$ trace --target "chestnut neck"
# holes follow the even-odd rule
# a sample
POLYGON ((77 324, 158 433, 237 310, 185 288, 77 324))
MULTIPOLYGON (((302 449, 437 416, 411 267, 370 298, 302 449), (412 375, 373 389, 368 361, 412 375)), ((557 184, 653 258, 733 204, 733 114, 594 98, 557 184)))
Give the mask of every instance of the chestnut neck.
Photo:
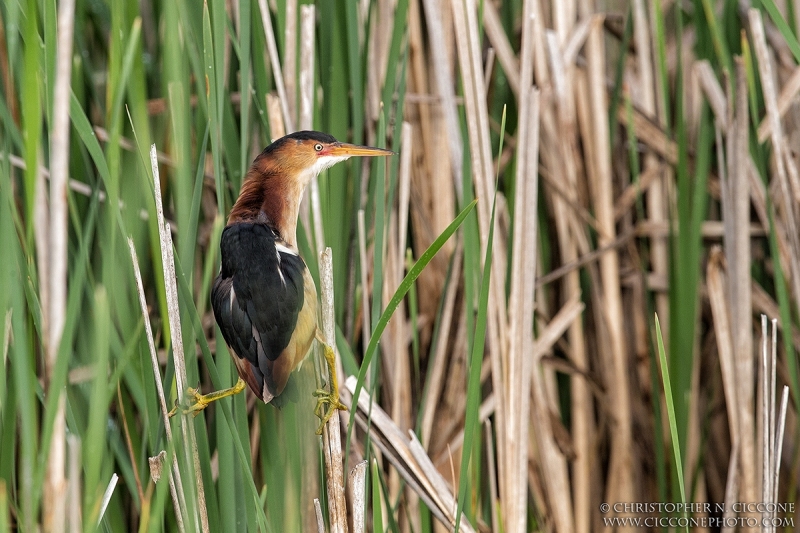
POLYGON ((242 186, 241 192, 228 217, 228 225, 239 222, 258 222, 267 224, 291 247, 296 248, 296 230, 299 207, 305 187, 304 180, 287 177, 286 173, 272 167, 261 164, 257 160, 251 167, 242 186))

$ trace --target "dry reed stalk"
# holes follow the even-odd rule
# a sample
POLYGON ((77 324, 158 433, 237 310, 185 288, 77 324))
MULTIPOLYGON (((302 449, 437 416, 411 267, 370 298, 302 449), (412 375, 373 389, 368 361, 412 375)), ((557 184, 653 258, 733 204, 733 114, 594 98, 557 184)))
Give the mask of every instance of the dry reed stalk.
MULTIPOLYGON (((794 102, 798 92, 800 92, 800 65, 794 71, 790 78, 785 82, 777 99, 777 106, 779 117, 781 120, 786 112, 794 102)), ((759 125, 757 132, 759 142, 763 144, 772 134, 772 120, 770 116, 765 116, 759 125)))
POLYGON ((444 17, 442 11, 448 7, 444 2, 437 2, 433 0, 422 0, 432 65, 434 92, 439 99, 445 129, 454 189, 460 198, 463 194, 462 178, 463 142, 454 91, 455 81, 451 77, 451 66, 447 56, 449 41, 445 39, 444 17))
POLYGON ((791 158, 787 152, 782 128, 775 90, 772 66, 764 32, 761 16, 758 10, 750 8, 748 14, 753 43, 756 53, 766 112, 771 125, 771 136, 780 195, 774 199, 775 205, 782 207, 783 222, 786 226, 786 233, 790 240, 788 251, 790 260, 788 273, 791 273, 790 279, 795 301, 800 301, 800 235, 798 235, 797 204, 800 197, 800 180, 797 176, 791 158))
POLYGON ((534 76, 537 86, 544 89, 551 85, 550 73, 548 69, 547 50, 544 25, 544 18, 542 12, 541 0, 534 0, 533 6, 533 16, 534 62, 534 76))
MULTIPOLYGON (((800 187, 791 162, 791 158, 787 152, 780 120, 780 115, 773 80, 773 73, 760 12, 751 8, 748 13, 753 44, 755 48, 766 110, 771 126, 771 136, 777 174, 777 189, 781 192, 775 198, 772 188, 773 200, 782 212, 780 218, 776 218, 776 227, 784 224, 789 246, 784 250, 787 254, 788 264, 786 270, 796 302, 800 299, 800 241, 798 234, 796 195, 800 193, 800 187)), ((741 354, 741 358, 748 357, 748 362, 742 360, 741 365, 752 367, 752 360, 749 354, 741 354)), ((750 390, 742 392, 745 398, 753 399, 750 390)), ((744 494, 756 497, 751 490, 744 494)), ((741 382, 743 386, 751 381, 741 382)), ((743 457, 748 450, 743 450, 743 457)), ((742 484, 746 484, 746 478, 742 484)))
MULTIPOLYGON (((600 261, 604 306, 610 336, 611 360, 607 362, 612 370, 609 374, 612 409, 615 419, 615 430, 612 435, 609 480, 607 498, 611 501, 630 501, 634 496, 631 457, 632 438, 631 401, 627 367, 628 363, 627 350, 623 334, 623 313, 620 288, 619 259, 617 253, 612 251, 604 255, 600 261)), ((613 240, 616 234, 613 209, 613 193, 609 131, 606 112, 607 106, 604 87, 605 65, 602 29, 597 26, 588 38, 586 50, 590 88, 590 97, 592 113, 595 118, 595 132, 597 155, 597 166, 600 178, 595 212, 603 231, 598 239, 598 245, 602 246, 613 240)))
POLYGON ((99 529, 103 517, 117 484, 119 478, 117 474, 113 473, 100 502, 100 506, 97 520, 96 525, 99 529))
MULTIPOLYGON (((326 489, 328 494, 328 507, 331 533, 347 533, 347 512, 344 488, 344 459, 341 445, 340 424, 340 418, 338 410, 334 410, 333 415, 323 429, 323 451, 325 458, 326 489)), ((332 254, 330 248, 326 248, 320 255, 319 259, 320 269, 320 294, 322 325, 322 332, 327 344, 336 352, 335 333, 332 254)), ((343 373, 337 368, 337 375, 342 377, 343 373)), ((324 364, 321 368, 328 368, 324 364)))
MULTIPOLYGON (((128 242, 144 323, 146 336, 151 357, 151 361, 156 389, 168 444, 172 446, 173 442, 172 428, 169 421, 168 410, 160 372, 160 366, 154 340, 137 256, 133 240, 129 237, 128 242)), ((175 515, 178 528, 181 533, 185 532, 185 524, 187 509, 181 474, 178 466, 177 455, 173 452, 169 482, 175 515)), ((158 478, 153 480, 157 482, 158 478)))
POLYGON ((368 462, 364 460, 355 465, 348 475, 347 491, 351 505, 351 512, 350 533, 364 533, 366 520, 366 481, 368 462))
MULTIPOLYGON (((38 277, 42 280, 39 284, 39 298, 41 311, 42 329, 42 339, 45 356, 45 365, 42 382, 49 383, 51 373, 50 369, 55 367, 55 363, 57 356, 57 347, 52 349, 49 345, 50 320, 49 315, 51 306, 50 301, 50 250, 51 242, 49 234, 50 228, 50 210, 47 187, 43 167, 39 162, 41 157, 40 150, 36 152, 36 179, 33 217, 37 222, 34 227, 34 243, 36 251, 36 262, 38 277)), ((52 514, 48 508, 52 502, 50 497, 45 497, 43 524, 49 532, 51 520, 46 516, 52 514)), ((47 479, 43 488, 48 495, 50 491, 49 472, 46 472, 47 479)), ((51 450, 58 448, 55 439, 51 445, 51 450)), ((49 456, 52 451, 48 451, 48 464, 51 460, 49 456)), ((63 418, 59 412, 59 419, 63 418)))
MULTIPOLYGON (((361 277, 362 297, 362 308, 361 312, 362 322, 362 337, 368 339, 372 332, 369 296, 370 295, 368 277, 370 272, 368 263, 366 230, 365 225, 365 213, 363 209, 358 211, 357 216, 357 221, 359 244, 359 256, 361 277)), ((366 380, 365 387, 371 382, 371 372, 367 371, 365 379, 366 380)), ((366 350, 366 344, 363 349, 366 350)))
MULTIPOLYGON (((313 114, 315 95, 315 9, 314 5, 302 5, 301 10, 301 60, 300 83, 300 125, 301 129, 309 130, 313 129, 313 114)), ((313 219, 313 230, 315 249, 318 253, 325 249, 325 242, 323 229, 318 176, 314 176, 310 183, 309 194, 313 219)))
MULTIPOLYGON (((741 144, 742 112, 740 108, 730 109, 728 98, 724 95, 709 64, 705 62, 697 62, 695 68, 701 86, 712 105, 716 120, 715 130, 718 168, 720 173, 720 196, 722 201, 723 229, 726 255, 717 247, 712 248, 707 270, 707 284, 714 320, 717 343, 732 442, 737 450, 741 449, 741 440, 753 437, 743 433, 740 420, 744 419, 747 425, 747 404, 742 403, 737 391, 737 373, 741 371, 738 354, 740 349, 737 345, 743 335, 741 329, 750 329, 749 312, 743 317, 735 311, 739 306, 729 307, 729 302, 738 302, 742 292, 748 292, 745 302, 750 302, 749 259, 744 259, 744 267, 733 263, 743 260, 737 250, 741 238, 738 234, 745 230, 744 237, 749 256, 749 235, 746 229, 749 222, 749 211, 746 207, 743 212, 737 190, 748 187, 747 168, 740 159, 747 153, 746 130, 744 149, 741 144), (725 129, 727 145, 723 144, 720 127, 725 129), (724 267, 726 256, 732 258, 724 267), (722 273, 726 267, 730 275, 722 273)), ((729 473, 725 498, 737 498, 739 473, 729 473)), ((756 457, 730 459, 732 464, 753 470, 758 461, 756 457)), ((741 79, 737 77, 737 106, 747 105, 746 89, 739 86, 741 79)), ((687 468, 695 458, 687 456, 686 462, 687 468)), ((745 193, 743 201, 748 206, 749 194, 745 193)), ((758 425, 755 432, 760 433, 761 429, 758 425)))
MULTIPOLYGON (((573 215, 578 218, 580 222, 590 227, 595 231, 600 232, 601 229, 593 214, 580 204, 577 198, 573 198, 569 191, 562 185, 561 181, 554 176, 549 170, 542 168, 539 173, 548 190, 558 196, 563 203, 571 210, 573 215)), ((586 103, 582 97, 585 96, 585 83, 579 82, 586 77, 580 72, 576 72, 579 81, 576 85, 577 103, 576 109, 578 113, 579 117, 585 117, 586 121, 580 118, 581 133, 585 138, 584 125, 589 120, 589 115, 586 103)), ((597 181, 593 177, 593 168, 590 164, 586 166, 589 187, 592 188, 597 181)), ((593 144, 590 139, 584 139, 587 143, 583 148, 587 154, 593 153, 593 144)))
POLYGON ((597 25, 602 26, 604 16, 587 14, 573 27, 566 41, 561 44, 563 63, 566 65, 574 65, 578 59, 579 52, 583 47, 590 31, 597 25))
MULTIPOLYGON (((655 85, 655 73, 652 60, 651 35, 644 0, 636 0, 633 5, 634 22, 633 26, 639 77, 639 85, 641 97, 641 108, 644 114, 652 119, 657 121, 655 85)), ((653 153, 645 153, 643 163, 643 172, 657 175, 649 189, 646 197, 647 205, 647 219, 657 223, 667 220, 666 206, 664 194, 662 165, 653 153)), ((651 269, 654 274, 667 277, 668 273, 668 253, 666 237, 652 236, 650 245, 651 269)), ((669 338, 669 302, 667 293, 656 293, 655 302, 664 337, 669 338)))
MULTIPOLYGON (((752 383, 754 378, 752 326, 751 271, 751 251, 749 230, 750 220, 750 192, 746 161, 749 157, 747 80, 745 67, 741 58, 736 58, 735 82, 736 86, 735 101, 732 94, 728 100, 734 106, 726 137, 728 207, 727 213, 731 218, 725 221, 726 231, 725 242, 729 284, 728 288, 730 301, 736 303, 730 309, 730 315, 734 357, 737 362, 737 379, 740 385, 747 384, 748 394, 740 397, 740 426, 740 435, 743 454, 748 453, 755 444, 752 437, 753 409, 752 383)), ((748 457, 740 457, 740 465, 755 472, 755 454, 748 457)), ((751 474, 743 473, 743 482, 752 481, 751 474)))
MULTIPOLYGON (((586 382, 579 374, 572 374, 570 378, 570 397, 572 414, 571 437, 574 443, 575 457, 572 463, 572 474, 571 483, 573 500, 575 531, 588 532, 591 527, 591 517, 593 506, 591 481, 592 471, 593 444, 595 437, 595 428, 593 408, 593 398, 586 382)), ((576 91, 576 108, 584 154, 587 186, 590 195, 594 196, 598 187, 599 177, 595 162, 597 160, 593 125, 588 94, 588 81, 584 70, 577 70, 575 87, 576 91)), ((578 357, 586 352, 571 357, 572 363, 581 368, 588 368, 588 360, 579 361, 578 357)), ((602 230, 596 220, 592 217, 593 227, 598 233, 602 230)), ((552 185, 548 183, 548 188, 556 190, 552 185)), ((603 253, 597 253, 595 257, 600 258, 603 253)), ((640 192, 635 191, 637 197, 640 192)), ((586 210, 580 205, 581 210, 586 210)))
POLYGON ((577 14, 577 8, 575 0, 569 0, 565 1, 552 2, 550 7, 553 20, 553 25, 558 38, 559 45, 563 46, 572 30, 577 14))
MULTIPOLYGON (((780 312, 778 304, 766 291, 757 284, 752 284, 752 294, 754 311, 769 316, 778 316, 780 312)), ((796 349, 800 350, 800 331, 796 328, 792 328, 791 332, 787 331, 778 317, 776 319, 778 327, 782 330, 784 336, 791 336, 792 341, 796 349)))
MULTIPOLYGON (((461 154, 461 131, 450 132, 447 120, 451 113, 455 118, 456 127, 459 127, 452 91, 452 71, 446 66, 439 72, 434 65, 432 48, 428 53, 422 19, 422 5, 413 1, 409 6, 407 88, 404 120, 411 123, 414 139, 414 152, 411 156, 411 193, 409 209, 413 256, 419 256, 451 222, 461 187, 461 162, 454 161, 453 150, 461 154), (411 102, 411 93, 429 96, 427 101, 411 102), (439 78, 449 85, 440 97, 437 87, 439 78), (453 104, 452 109, 448 108, 446 102, 453 104), (454 180, 460 183, 454 189, 454 180)), ((454 247, 449 240, 416 281, 418 298, 417 303, 418 318, 425 320, 438 314, 447 268, 447 261, 454 247)), ((420 347, 428 345, 433 331, 432 326, 419 322, 418 338, 420 347)), ((449 42, 444 42, 438 55, 447 56, 449 42)), ((426 19, 429 34, 433 29, 426 19)), ((440 33, 447 32, 438 27, 440 33)))
MULTIPOLYGON (((299 130, 313 130, 314 73, 314 33, 313 18, 314 6, 301 6, 300 51, 300 70, 298 75, 296 66, 297 62, 297 5, 296 0, 290 0, 286 6, 286 28, 285 32, 286 40, 284 59, 284 77, 287 89, 287 98, 290 111, 296 121, 299 130), (307 8, 311 8, 311 21, 309 24, 307 8), (299 91, 299 104, 295 99, 299 91)), ((310 247, 318 252, 323 250, 325 246, 317 247, 316 238, 316 226, 312 227, 311 215, 314 193, 318 196, 318 177, 314 176, 308 189, 308 194, 302 194, 299 210, 299 218, 309 233, 310 247)))
POLYGON ((454 252, 450 280, 445 290, 441 316, 439 323, 439 332, 433 352, 434 354, 432 367, 428 372, 425 397, 423 406, 419 433, 426 450, 431 451, 430 447, 433 425, 439 403, 439 399, 442 389, 450 351, 450 335, 455 307, 456 297, 459 291, 459 284, 457 280, 462 270, 463 251, 460 239, 454 252))
POLYGON ((270 93, 265 95, 266 101, 267 112, 270 128, 270 132, 272 136, 271 140, 276 140, 286 134, 285 126, 281 117, 282 115, 280 98, 270 93))
POLYGON ((490 494, 490 507, 492 531, 500 531, 499 517, 497 512, 498 502, 497 472, 495 458, 495 452, 493 434, 491 422, 488 418, 484 421, 486 454, 488 477, 489 490, 490 494))
POLYGON ((68 516, 66 517, 68 528, 71 533, 79 533, 83 531, 81 513, 82 506, 81 495, 81 473, 82 469, 81 456, 81 443, 80 438, 75 435, 68 435, 66 440, 69 459, 68 488, 67 502, 68 516))
MULTIPOLYGON (((283 63, 283 81, 285 90, 287 107, 294 122, 300 124, 300 129, 308 129, 303 126, 302 107, 303 94, 300 95, 301 103, 299 107, 296 100, 298 91, 297 60, 298 29, 297 25, 298 17, 298 0, 286 0, 284 17, 285 23, 284 33, 285 41, 283 63)), ((300 47, 305 46, 301 29, 300 47)), ((304 91, 301 86, 300 92, 304 91)))
MULTIPOLYGON (((407 99, 410 91, 431 96, 429 102, 413 104, 407 101, 404 119, 411 123, 416 142, 411 160, 413 170, 411 174, 413 197, 410 214, 412 221, 414 255, 420 255, 447 226, 452 219, 457 200, 462 194, 462 168, 463 151, 460 127, 453 91, 454 82, 452 69, 447 66, 446 58, 452 45, 450 41, 441 42, 441 50, 430 49, 430 53, 426 53, 422 19, 422 5, 413 1, 409 7, 409 58, 407 99), (443 68, 437 68, 434 59, 443 61, 443 68), (444 84, 444 91, 438 88, 439 83, 444 84)), ((448 241, 442 250, 417 280, 419 315, 432 316, 437 312, 448 258, 453 251, 453 243, 448 241)), ((448 29, 441 27, 443 20, 432 21, 426 17, 429 39, 440 38, 448 29)), ((421 345, 426 345, 432 328, 423 328, 419 336, 421 345)))
POLYGON ((736 437, 732 442, 731 451, 728 466, 728 476, 725 489, 725 510, 723 514, 724 525, 720 533, 732 533, 736 530, 735 525, 735 520, 729 521, 735 517, 734 508, 734 503, 738 501, 737 497, 739 489, 739 464, 740 450, 738 438, 738 432, 736 437))
MULTIPOLYGON (((484 18, 483 23, 487 38, 495 51, 498 59, 507 77, 509 86, 517 99, 520 100, 520 63, 526 68, 532 68, 532 64, 526 66, 524 58, 522 62, 516 57, 503 27, 496 7, 490 2, 484 4, 483 12, 484 18)), ((532 7, 526 1, 523 7, 523 17, 522 42, 520 56, 529 57, 532 52, 532 48, 526 52, 526 39, 532 39, 529 28, 533 22, 532 7)), ((532 80, 527 80, 529 85, 532 80)))
MULTIPOLYGON (((784 384, 782 395, 779 414, 778 415, 776 433, 772 444, 773 448, 773 463, 772 482, 773 492, 771 496, 771 502, 778 503, 779 491, 780 470, 787 411, 788 407, 789 387, 784 384)), ((775 321, 773 318, 773 348, 776 342, 774 337, 775 329, 774 323, 775 321)), ((773 518, 776 513, 773 512, 773 518)))
POLYGON ((720 128, 728 130, 728 111, 727 99, 708 60, 700 60, 695 63, 694 68, 695 74, 709 104, 713 112, 716 122, 720 128))
MULTIPOLYGON (((534 360, 540 360, 548 353, 561 338, 573 322, 578 319, 580 315, 585 309, 585 305, 581 300, 580 296, 576 295, 566 302, 562 308, 547 322, 540 320, 541 326, 539 335, 535 340, 533 351, 533 356, 534 360)), ((588 376, 586 369, 572 366, 573 373, 586 380, 588 376)), ((599 391, 595 389, 594 393, 597 394, 599 391)))
MULTIPOLYGON (((42 314, 48 315, 43 324, 46 336, 45 383, 49 384, 56 365, 66 316, 68 247, 68 218, 67 193, 70 149, 69 144, 70 125, 69 110, 75 1, 65 0, 58 5, 55 85, 53 89, 53 111, 52 116, 49 206, 45 218, 37 219, 45 223, 34 225, 37 236, 41 233, 38 228, 49 224, 41 241, 37 237, 37 251, 43 251, 40 242, 47 241, 45 263, 40 260, 38 265, 41 278, 41 286, 47 286, 42 303, 42 314)), ((51 386, 48 393, 59 395, 48 454, 46 478, 43 489, 43 525, 45 531, 62 532, 66 530, 67 521, 66 512, 67 495, 66 464, 66 390, 53 390, 51 386)), ((37 206, 44 206, 44 176, 37 173, 37 206)))
MULTIPOLYGON (((744 437, 741 421, 743 411, 740 402, 738 369, 729 313, 730 307, 727 290, 728 284, 724 269, 725 257, 720 246, 715 246, 711 251, 706 269, 706 281, 708 288, 708 297, 714 322, 714 331, 716 339, 723 389, 732 445, 731 454, 735 452, 737 456, 730 459, 731 466, 737 466, 735 471, 729 470, 725 496, 726 510, 732 509, 732 504, 739 501, 740 479, 744 479, 741 467, 742 463, 741 443, 744 437)), ((754 478, 753 471, 748 476, 754 478)))
MULTIPOLYGON (((637 135, 637 139, 675 168, 678 164, 678 145, 668 137, 659 125, 655 124, 642 114, 638 109, 634 108, 632 118, 633 128, 637 135)), ((617 119, 621 126, 628 126, 629 122, 628 111, 624 103, 619 105, 617 112, 617 119)))
POLYGON ((273 74, 276 88, 280 102, 281 113, 286 131, 291 132, 295 131, 294 126, 295 122, 292 118, 285 89, 279 56, 271 21, 271 14, 266 0, 258 0, 263 25, 270 64, 273 74))
MULTIPOLYGON (((183 345, 178 295, 171 233, 165 222, 164 217, 156 149, 153 143, 150 150, 151 165, 154 181, 154 190, 165 287, 167 301, 168 319, 175 370, 176 387, 182 396, 188 388, 183 345)), ((205 533, 209 532, 209 527, 203 482, 199 459, 196 436, 193 422, 179 418, 179 422, 183 435, 184 443, 186 447, 182 449, 186 456, 186 465, 193 465, 197 502, 197 514, 193 517, 195 521, 195 530, 200 529, 205 533)))
MULTIPOLYGON (((653 235, 668 236, 670 231, 675 232, 677 226, 673 223, 670 228, 669 223, 664 222, 657 225, 644 221, 635 225, 635 232, 636 236, 648 236, 653 235)), ((700 236, 704 239, 712 239, 717 240, 725 237, 726 231, 725 223, 722 221, 709 220, 701 223, 700 236)), ((767 232, 763 226, 756 224, 750 224, 741 230, 750 237, 763 237, 767 235, 767 232)))
MULTIPOLYGON (((478 37, 475 2, 471 0, 451 0, 458 55, 459 66, 462 74, 466 116, 475 193, 478 198, 478 217, 481 248, 481 255, 485 256, 487 246, 494 188, 492 179, 493 173, 487 106, 485 98, 486 90, 485 81, 482 76, 480 41, 478 37)), ((501 252, 492 255, 492 274, 490 278, 490 286, 487 319, 487 333, 489 357, 492 362, 493 390, 502 396, 504 388, 504 351, 507 346, 506 332, 499 319, 505 314, 503 269, 500 265, 501 252)), ((498 451, 505 456, 505 404, 502 400, 496 414, 496 421, 501 442, 498 451)), ((499 464, 503 465, 500 470, 501 487, 505 485, 506 460, 501 457, 499 464)))
MULTIPOLYGON (((780 414, 776 414, 777 325, 777 319, 772 320, 771 338, 769 354, 767 348, 767 321, 766 316, 762 315, 762 348, 760 390, 762 397, 761 425, 764 429, 761 435, 763 464, 762 481, 762 502, 774 504, 778 502, 779 476, 785 426, 785 420, 788 401, 788 386, 783 387, 780 409, 780 414)), ((764 531, 775 532, 775 524, 769 523, 764 531)), ((776 513, 774 509, 767 512, 767 518, 776 518, 776 513)))
MULTIPOLYGON (((401 131, 402 147, 398 178, 399 182, 398 215, 398 225, 397 229, 398 243, 396 251, 396 261, 400 266, 405 264, 407 241, 410 197, 411 191, 411 158, 413 151, 413 129, 411 124, 407 122, 403 122, 401 131)), ((401 268, 399 279, 395 280, 398 287, 403 276, 401 268)))
POLYGON ((614 219, 617 222, 633 208, 641 194, 647 193, 652 184, 661 178, 663 174, 661 166, 654 166, 638 176, 637 182, 629 184, 616 198, 614 210, 614 219))
POLYGON ((313 506, 316 520, 317 528, 317 533, 326 533, 325 524, 324 518, 319 498, 313 498, 313 506))
MULTIPOLYGON (((572 92, 575 70, 572 65, 566 65, 558 34, 552 31, 546 31, 546 47, 553 89, 543 107, 542 122, 544 147, 541 151, 544 164, 553 170, 546 191, 551 194, 561 264, 573 264, 579 257, 579 233, 586 230, 578 229, 577 218, 572 213, 579 213, 573 206, 579 205, 577 186, 578 161, 576 149, 577 117, 572 92), (551 181, 561 183, 560 191, 548 188, 551 181)), ((574 516, 564 456, 558 450, 550 423, 552 400, 550 396, 553 374, 552 368, 540 367, 539 358, 535 356, 532 388, 534 412, 533 424, 537 427, 536 438, 539 460, 535 467, 537 485, 531 485, 532 491, 545 501, 545 521, 552 522, 555 531, 572 531, 574 516)), ((588 367, 583 326, 581 320, 572 320, 569 325, 570 360, 580 368, 588 367)), ((562 301, 572 301, 580 298, 580 286, 577 270, 570 270, 564 278, 562 301)), ((581 419, 580 411, 586 404, 581 400, 580 406, 574 403, 574 393, 581 397, 581 383, 572 387, 576 429, 579 435, 587 418, 581 419)), ((537 340, 538 345, 542 339, 543 330, 537 340)))
MULTIPOLYGON (((411 165, 411 157, 413 149, 413 135, 411 123, 403 122, 401 129, 402 149, 398 177, 398 203, 396 211, 397 215, 392 221, 394 232, 391 236, 395 246, 389 248, 391 260, 387 264, 392 275, 391 282, 383 285, 387 289, 383 300, 387 304, 391 296, 399 287, 405 274, 406 240, 408 229, 408 210, 410 201, 411 165)), ((412 414, 411 367, 408 348, 410 333, 405 307, 401 304, 394 313, 390 322, 390 330, 392 342, 392 355, 391 394, 392 418, 403 431, 411 429, 413 424, 412 414)), ((398 501, 400 490, 402 486, 398 473, 391 471, 389 481, 391 501, 398 501)), ((400 520, 404 531, 409 531, 408 521, 400 520)), ((406 502, 408 510, 412 501, 407 498, 406 502)), ((413 492, 405 491, 413 499, 413 492)))
MULTIPOLYGON (((511 269, 510 299, 508 308, 509 344, 505 381, 508 393, 499 395, 505 401, 507 450, 506 465, 507 471, 502 503, 505 531, 524 533, 527 517, 527 469, 520 466, 527 464, 531 403, 531 374, 534 368, 527 352, 533 344, 533 307, 535 300, 535 268, 537 263, 536 222, 538 191, 539 123, 539 90, 532 88, 533 74, 533 0, 525 0, 523 7, 522 40, 518 95, 519 110, 517 138, 517 169, 515 177, 514 241, 511 269)), ((567 502, 571 499, 567 493, 567 502)))
MULTIPOLYGON (((315 6, 303 4, 300 8, 300 50, 299 99, 294 108, 300 130, 313 130, 313 114, 315 95, 315 6)), ((311 248, 319 252, 324 251, 324 235, 322 224, 318 176, 314 176, 311 180, 308 193, 301 198, 300 215, 303 225, 311 237, 311 248), (313 212, 313 224, 311 215, 313 212)), ((319 475, 316 466, 318 450, 309 447, 303 451, 305 455, 302 477, 303 502, 314 501, 314 495, 319 494, 319 475)), ((311 529, 312 516, 310 510, 302 514, 303 530, 311 529)), ((316 361, 317 376, 328 367, 316 361)), ((294 48, 296 41, 291 39, 287 48, 294 48)), ((319 379, 318 386, 322 386, 319 379)), ((296 16, 296 12, 291 16, 296 16)))
MULTIPOLYGON (((762 347, 760 361, 760 369, 758 383, 758 394, 759 398, 757 402, 760 407, 757 428, 757 438, 760 443, 759 455, 760 459, 760 483, 761 501, 769 503, 772 495, 771 478, 771 441, 772 432, 770 415, 773 411, 774 395, 773 384, 770 379, 775 362, 769 355, 767 337, 768 339, 767 317, 762 315, 761 319, 762 331, 762 347)), ((763 531, 769 533, 770 529, 768 525, 763 531)))
MULTIPOLYGON (((480 42, 476 17, 477 6, 472 0, 462 1, 452 0, 451 5, 453 13, 459 64, 462 71, 465 105, 473 166, 472 170, 475 183, 476 194, 479 198, 479 214, 482 251, 485 251, 489 230, 489 224, 494 186, 492 178, 494 174, 487 103, 485 99, 486 91, 486 84, 482 75, 480 42)), ((493 322, 497 323, 499 317, 495 317, 493 322)))
MULTIPOLYGON (((553 370, 542 368, 541 358, 545 351, 577 321, 584 308, 580 300, 580 295, 576 293, 564 306, 536 340, 533 357, 534 370, 530 375, 532 382, 531 387, 532 399, 532 425, 536 427, 534 434, 536 441, 536 447, 539 457, 538 465, 543 477, 541 485, 545 495, 546 506, 544 510, 553 518, 555 531, 574 531, 574 521, 571 492, 566 462, 556 443, 552 432, 551 413, 552 403, 549 398, 544 374, 553 370)), ((536 486, 531 486, 532 491, 536 494, 536 486)))

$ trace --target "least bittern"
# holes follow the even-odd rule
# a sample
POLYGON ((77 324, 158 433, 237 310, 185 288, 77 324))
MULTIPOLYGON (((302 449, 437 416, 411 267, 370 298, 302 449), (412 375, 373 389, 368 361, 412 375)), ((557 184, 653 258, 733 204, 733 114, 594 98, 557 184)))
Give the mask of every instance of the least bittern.
POLYGON ((318 434, 336 409, 345 409, 340 402, 333 349, 323 341, 317 326, 317 296, 314 282, 297 248, 296 227, 300 203, 307 184, 322 171, 353 156, 387 156, 394 153, 387 150, 338 142, 333 136, 314 131, 300 131, 282 137, 265 148, 250 167, 237 200, 231 211, 220 241, 221 270, 213 285, 211 298, 214 315, 233 358, 240 377, 235 387, 203 395, 193 388, 186 392, 194 403, 181 409, 186 413, 198 413, 212 401, 241 392, 246 384, 266 404, 281 395, 291 374, 305 358, 315 337, 322 343, 328 368, 330 391, 320 389, 313 394, 318 398, 316 414, 322 419, 318 434))

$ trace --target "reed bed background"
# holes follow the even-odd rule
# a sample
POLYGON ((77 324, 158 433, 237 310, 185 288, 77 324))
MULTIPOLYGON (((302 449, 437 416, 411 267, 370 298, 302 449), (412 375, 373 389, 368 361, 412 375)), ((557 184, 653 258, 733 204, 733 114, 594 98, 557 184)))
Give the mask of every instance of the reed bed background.
MULTIPOLYGON (((607 518, 681 518, 682 513, 605 511, 601 503, 690 502, 721 504, 695 510, 707 530, 735 530, 736 502, 796 502, 800 486, 798 328, 800 296, 800 106, 800 2, 492 0, 374 0, 306 3, 293 0, 120 1, 14 0, 0 4, 0 340, 0 531, 363 531, 496 531, 594 531, 626 527, 607 518), (243 394, 215 405, 196 418, 162 416, 188 385, 205 391, 232 385, 236 374, 211 314, 207 297, 219 266, 218 238, 250 161, 269 141, 295 129, 318 129, 350 142, 390 147, 400 155, 383 162, 352 161, 332 168, 308 189, 299 227, 300 249, 324 295, 324 333, 340 354, 344 402, 356 406, 316 437, 313 410, 314 364, 303 365, 300 399, 278 411, 243 394), (778 336, 760 317, 777 318, 778 336)), ((797 531, 800 524, 792 511, 776 513, 776 530, 797 531)))

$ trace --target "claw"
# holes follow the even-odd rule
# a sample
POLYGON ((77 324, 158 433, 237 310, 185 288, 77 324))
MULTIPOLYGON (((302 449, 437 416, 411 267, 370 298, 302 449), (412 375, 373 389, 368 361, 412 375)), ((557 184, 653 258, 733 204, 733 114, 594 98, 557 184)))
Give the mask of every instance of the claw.
POLYGON ((339 401, 339 391, 335 368, 335 354, 332 348, 324 342, 318 337, 323 346, 324 353, 328 368, 329 373, 331 392, 324 389, 317 389, 313 394, 317 399, 317 403, 314 411, 316 416, 320 418, 320 425, 316 432, 317 435, 321 435, 324 427, 333 415, 336 410, 347 410, 346 406, 339 401), (323 407, 327 404, 327 408, 323 407))
POLYGON ((317 430, 317 435, 321 435, 324 427, 333 415, 336 410, 347 410, 347 407, 339 401, 337 392, 337 396, 325 390, 319 389, 313 393, 318 398, 315 410, 315 415, 321 419, 319 428, 317 430))
POLYGON ((187 388, 184 400, 186 402, 180 405, 176 399, 175 405, 168 415, 170 417, 174 416, 179 409, 183 415, 191 414, 194 418, 207 407, 210 403, 225 397, 234 395, 244 390, 245 386, 245 382, 240 378, 234 386, 230 388, 217 391, 204 395, 200 394, 199 389, 199 383, 197 388, 187 388))

